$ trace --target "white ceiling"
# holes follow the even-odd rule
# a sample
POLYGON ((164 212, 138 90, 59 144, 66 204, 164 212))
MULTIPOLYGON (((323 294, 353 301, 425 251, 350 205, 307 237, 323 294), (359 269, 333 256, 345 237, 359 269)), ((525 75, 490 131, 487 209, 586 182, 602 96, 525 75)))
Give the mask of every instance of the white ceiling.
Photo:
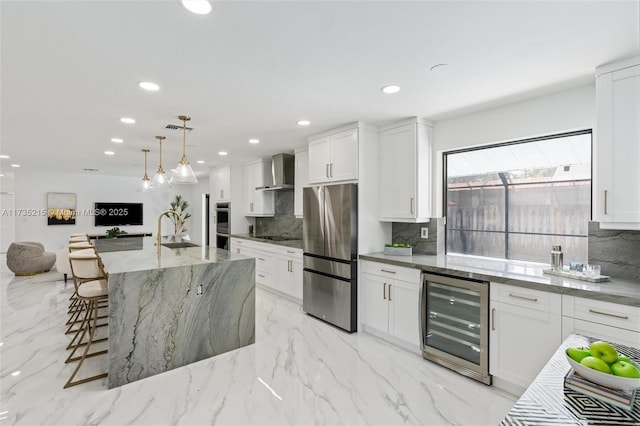
POLYGON ((98 168, 101 175, 143 175, 143 148, 150 148, 149 175, 158 167, 157 134, 165 135, 163 165, 167 170, 180 160, 182 132, 163 128, 168 124, 182 124, 175 116, 190 114, 194 130, 187 135, 189 160, 199 174, 208 174, 208 167, 227 162, 239 163, 303 146, 308 135, 357 120, 377 124, 415 115, 435 120, 560 88, 591 82, 595 66, 640 53, 640 0, 616 1, 334 1, 216 1, 211 15, 191 15, 176 1, 27 1, 0 1, 1 70, 0 93, 0 153, 12 156, 0 162, 3 172, 13 163, 22 164, 19 172, 42 169, 83 173, 84 168, 98 168), (162 87, 158 93, 145 92, 136 85, 139 81, 154 81, 162 87), (393 96, 381 93, 380 87, 396 83, 402 90, 393 96), (429 72, 432 65, 449 63, 448 72, 429 72), (137 119, 135 126, 119 123, 122 115, 137 119), (300 129, 295 121, 305 118, 313 125, 300 129), (109 140, 120 136, 126 143, 117 146, 109 140), (259 146, 247 143, 252 136, 261 140, 259 146), (221 149, 230 152, 226 159, 216 155, 221 149), (104 150, 116 151, 113 157, 104 156, 104 150))

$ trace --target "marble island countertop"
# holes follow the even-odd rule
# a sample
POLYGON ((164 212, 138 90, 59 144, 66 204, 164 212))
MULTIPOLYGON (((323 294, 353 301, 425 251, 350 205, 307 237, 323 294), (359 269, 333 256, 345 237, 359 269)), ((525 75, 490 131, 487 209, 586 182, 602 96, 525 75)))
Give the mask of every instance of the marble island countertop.
POLYGON ((360 259, 420 269, 424 271, 446 274, 463 278, 471 278, 513 285, 556 293, 564 294, 633 306, 640 307, 640 282, 617 279, 613 277, 607 282, 595 283, 543 274, 542 270, 548 268, 548 265, 522 262, 518 261, 451 255, 438 256, 430 255, 392 256, 380 252, 360 255, 360 259))
MULTIPOLYGON (((640 400, 636 396, 636 401, 632 411, 627 411, 607 403, 588 397, 564 387, 564 377, 572 369, 565 355, 565 350, 570 347, 582 347, 587 346, 596 339, 578 335, 570 335, 560 346, 535 379, 522 395, 502 421, 500 425, 521 425, 525 424, 536 425, 586 425, 590 424, 605 425, 640 425, 640 400)), ((640 350, 626 346, 613 343, 619 351, 636 361, 640 361, 640 350)))
POLYGON ((157 252, 156 239, 151 237, 143 237, 143 249, 107 252, 100 252, 100 256, 108 267, 108 273, 114 273, 144 271, 166 268, 224 262, 247 258, 246 256, 230 252, 230 251, 203 246, 171 249, 162 245, 159 257, 157 252))

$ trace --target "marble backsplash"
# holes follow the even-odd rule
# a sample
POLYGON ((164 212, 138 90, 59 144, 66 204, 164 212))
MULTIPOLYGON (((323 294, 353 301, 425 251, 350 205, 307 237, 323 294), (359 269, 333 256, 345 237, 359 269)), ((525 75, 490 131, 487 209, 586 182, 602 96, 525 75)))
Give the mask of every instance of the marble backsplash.
POLYGON ((640 231, 616 230, 604 230, 599 228, 599 222, 589 222, 588 247, 588 263, 601 265, 601 274, 621 279, 627 279, 640 281, 640 231))
POLYGON ((392 225, 392 239, 391 243, 398 243, 409 244, 413 246, 413 253, 417 254, 434 255, 440 255, 445 253, 444 224, 444 218, 433 218, 427 223, 406 223, 394 222, 392 225), (425 239, 421 238, 421 228, 427 227, 429 238, 425 239))
POLYGON ((302 239, 302 228, 303 220, 294 216, 294 190, 279 190, 275 192, 275 217, 255 218, 255 235, 261 236, 264 235, 281 236, 285 235, 295 239, 302 239))

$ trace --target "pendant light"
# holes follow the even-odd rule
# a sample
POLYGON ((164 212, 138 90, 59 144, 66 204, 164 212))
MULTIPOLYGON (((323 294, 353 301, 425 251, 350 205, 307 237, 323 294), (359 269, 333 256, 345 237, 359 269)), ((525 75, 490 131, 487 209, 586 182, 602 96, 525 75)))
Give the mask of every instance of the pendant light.
POLYGON ((184 184, 193 184, 198 182, 198 181, 192 169, 186 156, 186 121, 189 121, 191 119, 189 116, 181 115, 177 117, 183 121, 183 152, 182 157, 175 170, 169 183, 184 184))
POLYGON ((147 155, 150 150, 148 149, 143 149, 140 151, 144 152, 145 162, 144 175, 142 179, 142 181, 140 185, 139 190, 143 192, 146 192, 152 189, 152 185, 149 178, 147 174, 147 155))
POLYGON ((155 136, 156 139, 158 139, 160 144, 159 167, 152 180, 152 185, 154 189, 161 189, 170 187, 169 181, 162 166, 162 141, 167 138, 164 136, 155 136))

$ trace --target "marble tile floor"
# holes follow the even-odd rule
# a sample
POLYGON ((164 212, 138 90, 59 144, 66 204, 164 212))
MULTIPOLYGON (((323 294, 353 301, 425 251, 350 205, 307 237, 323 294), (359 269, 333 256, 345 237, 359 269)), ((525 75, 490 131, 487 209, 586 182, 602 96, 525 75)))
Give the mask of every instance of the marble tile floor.
MULTIPOLYGON (((364 333, 348 334, 304 314, 300 306, 262 289, 257 290, 256 344, 108 391, 105 379, 66 389, 62 389, 73 367, 64 364, 67 337, 63 335, 68 297, 71 293, 72 282, 32 283, 30 278, 16 278, 7 269, 2 255, 0 315, 0 425, 205 425, 307 425, 311 424, 378 425, 497 425, 518 398, 459 375, 423 359, 418 355, 396 347, 364 333)), ((105 359, 89 366, 96 371, 105 366, 105 359)))

